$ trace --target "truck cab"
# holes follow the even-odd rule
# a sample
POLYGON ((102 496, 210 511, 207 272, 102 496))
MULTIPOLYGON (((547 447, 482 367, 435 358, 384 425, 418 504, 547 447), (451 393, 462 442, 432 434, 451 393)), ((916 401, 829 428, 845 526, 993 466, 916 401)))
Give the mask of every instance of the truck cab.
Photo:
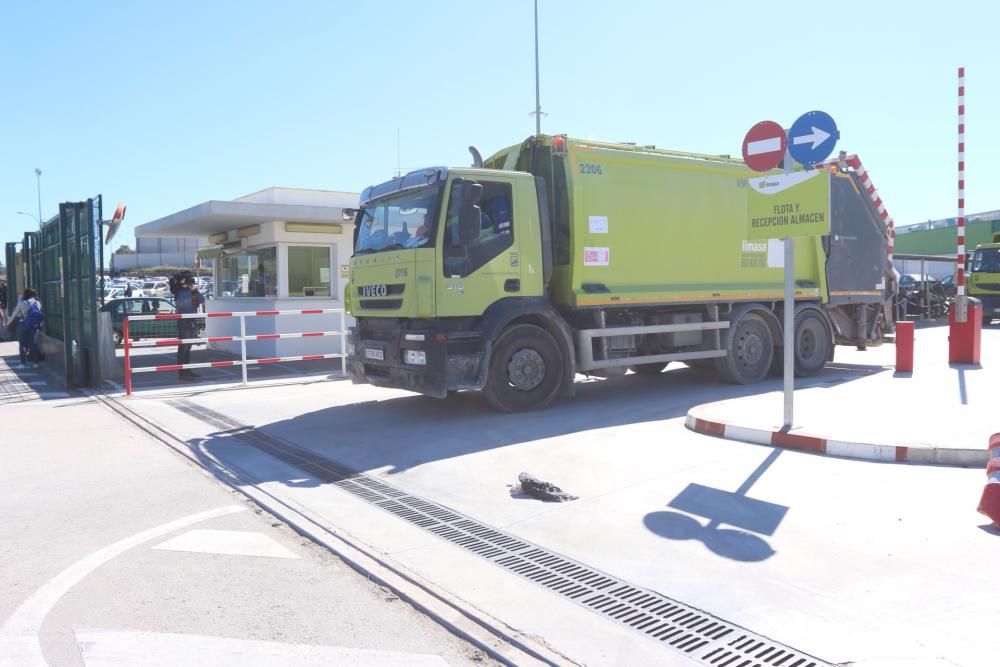
POLYGON ((355 241, 345 302, 358 323, 348 335, 348 371, 355 382, 405 388, 440 398, 459 389, 480 389, 484 384, 491 329, 517 313, 549 308, 544 289, 549 263, 543 250, 542 220, 547 217, 534 177, 528 173, 477 168, 461 169, 433 168, 417 171, 363 191, 355 220, 355 241))
POLYGON ((1000 233, 994 233, 991 243, 979 245, 972 254, 969 267, 968 286, 968 295, 981 300, 983 309, 983 325, 988 325, 995 318, 1000 318, 1000 233))

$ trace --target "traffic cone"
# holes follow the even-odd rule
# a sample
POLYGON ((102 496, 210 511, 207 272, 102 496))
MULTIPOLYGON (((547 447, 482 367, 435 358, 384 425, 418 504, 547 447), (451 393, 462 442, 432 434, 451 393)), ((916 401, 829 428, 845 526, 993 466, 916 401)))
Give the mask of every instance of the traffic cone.
POLYGON ((990 436, 989 447, 990 458, 987 465, 987 483, 983 491, 977 511, 993 520, 993 526, 1000 528, 1000 433, 990 436))

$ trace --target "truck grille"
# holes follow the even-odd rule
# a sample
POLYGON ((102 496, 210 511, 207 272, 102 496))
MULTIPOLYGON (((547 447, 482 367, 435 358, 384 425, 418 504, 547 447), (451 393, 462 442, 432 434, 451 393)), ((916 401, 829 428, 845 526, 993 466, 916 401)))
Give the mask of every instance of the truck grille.
POLYGON ((362 299, 359 303, 362 309, 381 309, 388 310, 401 308, 403 299, 362 299))

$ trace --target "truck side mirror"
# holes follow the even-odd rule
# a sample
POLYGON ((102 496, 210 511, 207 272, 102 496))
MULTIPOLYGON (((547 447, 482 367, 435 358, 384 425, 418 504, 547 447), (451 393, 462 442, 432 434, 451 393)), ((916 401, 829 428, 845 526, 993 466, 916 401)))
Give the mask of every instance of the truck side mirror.
POLYGON ((459 211, 458 228, 458 234, 460 242, 466 242, 475 240, 479 237, 481 229, 481 211, 479 207, 473 203, 469 202, 463 202, 459 211))

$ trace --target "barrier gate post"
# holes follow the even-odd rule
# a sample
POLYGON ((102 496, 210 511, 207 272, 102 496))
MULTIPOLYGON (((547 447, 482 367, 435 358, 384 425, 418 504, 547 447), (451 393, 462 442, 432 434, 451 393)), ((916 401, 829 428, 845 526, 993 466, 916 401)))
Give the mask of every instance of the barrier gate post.
POLYGON ((246 343, 245 315, 241 313, 239 316, 240 320, 240 337, 241 353, 242 375, 242 385, 247 386, 247 366, 246 343))
POLYGON ((127 312, 123 319, 123 332, 124 354, 124 368, 126 395, 131 397, 132 391, 131 371, 129 351, 129 320, 127 312))

